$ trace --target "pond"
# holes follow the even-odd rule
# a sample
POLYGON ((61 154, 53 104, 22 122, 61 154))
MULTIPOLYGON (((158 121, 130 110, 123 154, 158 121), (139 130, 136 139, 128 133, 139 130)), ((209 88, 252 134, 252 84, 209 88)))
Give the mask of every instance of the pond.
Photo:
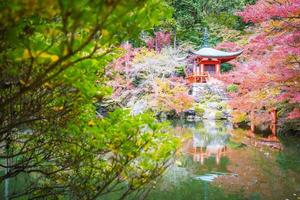
POLYGON ((166 200, 198 200, 248 199, 272 200, 281 199, 285 200, 300 199, 300 143, 299 138, 295 138, 291 136, 278 138, 274 135, 268 136, 260 134, 252 135, 250 131, 231 127, 233 126, 227 121, 203 120, 205 121, 195 123, 181 122, 174 123, 174 133, 182 139, 182 146, 174 158, 173 164, 159 181, 155 188, 150 194, 148 199, 153 200, 163 199, 166 200))
MULTIPOLYGON (((172 131, 177 137, 181 138, 182 143, 178 151, 172 160, 172 164, 161 178, 157 180, 157 184, 146 199, 153 200, 257 200, 300 200, 300 138, 289 136, 283 136, 279 138, 261 134, 253 135, 249 130, 234 128, 227 120, 204 120, 200 122, 190 122, 182 121, 174 122, 172 131)), ((22 175, 10 183, 10 192, 19 191, 26 185, 26 179, 22 175)), ((117 199, 112 193, 112 196, 105 196, 100 199, 109 200, 117 199)), ((2 182, 0 195, 0 199, 3 197, 4 187, 2 182)))

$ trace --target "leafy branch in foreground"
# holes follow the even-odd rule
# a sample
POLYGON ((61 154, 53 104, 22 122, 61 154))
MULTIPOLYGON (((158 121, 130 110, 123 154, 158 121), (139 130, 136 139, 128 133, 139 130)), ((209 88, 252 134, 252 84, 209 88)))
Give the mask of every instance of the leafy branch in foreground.
POLYGON ((94 1, 82 0, 70 1, 66 0, 50 1, 23 1, 15 0, 0 2, 0 22, 1 26, 0 41, 1 76, 0 81, 0 147, 1 169, 5 169, 6 173, 0 175, 0 181, 12 181, 16 178, 26 177, 26 183, 22 189, 10 192, 9 198, 25 197, 30 199, 59 198, 63 196, 73 199, 94 199, 105 193, 111 192, 122 183, 126 183, 127 189, 119 198, 123 198, 140 187, 148 183, 158 174, 162 172, 166 161, 174 148, 173 141, 159 126, 151 116, 147 115, 133 117, 123 110, 112 113, 108 119, 97 119, 94 104, 110 93, 110 88, 105 85, 104 68, 112 59, 118 56, 117 48, 122 41, 138 36, 141 30, 150 28, 169 14, 169 10, 165 3, 157 0, 141 1, 94 1), (145 168, 138 169, 136 165, 146 161, 145 168), (136 176, 127 173, 130 166, 136 172, 136 176))

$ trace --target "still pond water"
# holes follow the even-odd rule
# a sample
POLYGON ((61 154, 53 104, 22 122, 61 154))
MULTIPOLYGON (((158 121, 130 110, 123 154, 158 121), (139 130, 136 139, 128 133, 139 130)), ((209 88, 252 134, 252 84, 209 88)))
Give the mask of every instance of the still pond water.
POLYGON ((182 148, 177 154, 174 159, 174 164, 169 168, 164 176, 158 181, 158 185, 150 194, 148 199, 153 200, 221 200, 231 199, 268 200, 293 200, 300 199, 300 143, 299 138, 291 137, 278 137, 270 135, 269 136, 260 134, 254 135, 248 130, 238 129, 233 129, 230 123, 223 121, 206 120, 196 123, 180 122, 174 124, 174 132, 178 137, 182 138, 182 148))

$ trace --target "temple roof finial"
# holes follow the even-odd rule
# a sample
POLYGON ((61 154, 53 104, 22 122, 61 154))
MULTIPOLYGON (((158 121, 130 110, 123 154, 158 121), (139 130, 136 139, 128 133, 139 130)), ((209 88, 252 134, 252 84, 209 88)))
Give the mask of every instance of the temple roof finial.
POLYGON ((209 35, 207 27, 205 27, 203 37, 203 43, 202 47, 206 48, 209 47, 209 35))

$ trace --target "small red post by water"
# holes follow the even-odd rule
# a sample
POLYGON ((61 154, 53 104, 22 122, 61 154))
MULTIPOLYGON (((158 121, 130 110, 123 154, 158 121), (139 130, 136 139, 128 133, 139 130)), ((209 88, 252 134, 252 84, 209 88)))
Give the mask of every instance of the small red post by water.
POLYGON ((273 108, 271 111, 271 123, 273 124, 277 124, 277 112, 276 108, 273 108))
POLYGON ((271 124, 270 128, 272 132, 272 135, 276 136, 277 132, 277 109, 275 108, 274 107, 271 111, 271 124))

